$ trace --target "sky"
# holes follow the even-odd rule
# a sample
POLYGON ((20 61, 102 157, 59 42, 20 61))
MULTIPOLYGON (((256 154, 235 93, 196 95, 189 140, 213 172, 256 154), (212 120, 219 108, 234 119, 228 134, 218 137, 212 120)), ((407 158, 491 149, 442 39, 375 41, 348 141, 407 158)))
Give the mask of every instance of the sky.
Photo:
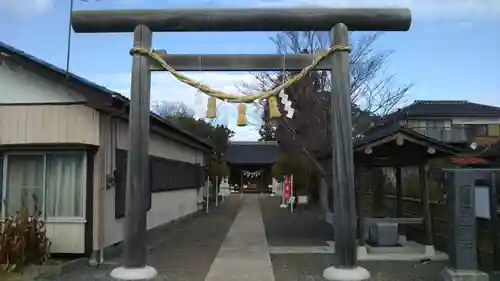
MULTIPOLYGON (((500 106, 499 72, 500 60, 500 0, 288 0, 84 0, 74 0, 74 10, 91 9, 103 10, 112 9, 225 8, 273 7, 401 7, 410 8, 412 12, 412 26, 408 32, 389 32, 382 34, 375 44, 376 51, 390 50, 394 52, 385 66, 387 73, 396 74, 396 83, 403 85, 409 83, 414 85, 405 101, 434 99, 455 100, 464 100, 496 106, 500 106)), ((65 69, 67 64, 70 0, 0 0, 0 41, 15 47, 55 65, 65 69)), ((129 51, 132 45, 132 34, 77 34, 71 31, 69 71, 129 97, 131 62, 129 51)), ((261 32, 214 33, 155 33, 153 37, 154 49, 166 49, 169 53, 200 54, 276 53, 276 47, 270 39, 275 33, 261 32)), ((174 79, 168 72, 153 73, 151 99, 152 103, 165 101, 176 102, 181 101, 195 110, 197 116, 203 117, 206 106, 206 96, 174 79)), ((220 90, 237 93, 237 85, 254 82, 252 73, 238 72, 188 72, 189 76, 220 90)), ((256 126, 235 127, 236 108, 232 105, 221 104, 218 111, 218 121, 236 131, 235 140, 254 140, 258 138, 258 111, 252 107, 248 109, 249 121, 256 126)))

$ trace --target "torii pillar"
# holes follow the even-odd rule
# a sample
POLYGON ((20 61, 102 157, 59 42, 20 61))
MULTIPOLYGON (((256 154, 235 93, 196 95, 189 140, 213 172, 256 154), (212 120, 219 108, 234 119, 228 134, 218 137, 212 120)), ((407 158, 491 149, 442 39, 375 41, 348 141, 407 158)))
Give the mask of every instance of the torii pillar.
MULTIPOLYGON (((278 8, 274 9, 179 9, 161 10, 79 11, 72 12, 71 21, 74 31, 83 33, 134 32, 134 46, 151 49, 152 32, 193 31, 214 31, 218 32, 231 31, 330 31, 333 36, 333 44, 344 47, 348 45, 348 31, 407 31, 411 26, 411 12, 407 9, 359 9, 297 8, 289 9, 278 8)), ((332 158, 337 196, 340 202, 336 222, 336 241, 339 263, 325 270, 324 275, 326 279, 344 281, 369 279, 369 272, 357 265, 357 245, 352 142, 351 129, 351 114, 349 64, 349 55, 345 50, 341 50, 317 66, 316 70, 332 70, 331 110, 332 114, 332 158)), ((120 280, 146 280, 156 277, 156 270, 146 265, 146 214, 145 201, 147 178, 149 127, 150 71, 159 70, 158 65, 151 64, 148 58, 134 54, 133 59, 130 117, 129 125, 130 147, 128 165, 124 261, 123 266, 112 271, 111 276, 120 280)), ((179 71, 271 71, 282 70, 284 64, 288 70, 300 70, 310 64, 315 56, 310 54, 277 55, 179 55, 159 54, 173 67, 179 71)))

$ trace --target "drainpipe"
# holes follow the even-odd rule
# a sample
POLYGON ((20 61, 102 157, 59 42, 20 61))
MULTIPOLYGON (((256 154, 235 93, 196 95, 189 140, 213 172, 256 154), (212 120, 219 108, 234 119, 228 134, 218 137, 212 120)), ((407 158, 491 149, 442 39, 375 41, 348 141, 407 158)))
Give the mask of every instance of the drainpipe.
POLYGON ((103 201, 104 191, 106 190, 107 154, 109 143, 109 126, 106 126, 106 123, 109 124, 109 115, 107 116, 100 113, 99 124, 99 147, 94 164, 94 177, 93 181, 94 185, 94 189, 95 195, 93 196, 95 213, 93 213, 94 217, 93 223, 97 233, 95 238, 97 241, 97 249, 94 250, 89 260, 89 266, 98 267, 103 261, 103 256, 102 252, 103 246, 103 215, 104 211, 103 206, 103 201))
POLYGON ((105 193, 108 187, 109 182, 110 168, 109 162, 110 156, 110 151, 112 146, 113 124, 113 120, 112 116, 108 115, 106 119, 107 126, 103 126, 107 129, 103 130, 105 133, 104 157, 102 173, 103 173, 102 178, 103 182, 100 186, 99 193, 99 198, 98 202, 99 206, 98 210, 99 210, 98 214, 99 218, 98 224, 99 248, 99 265, 103 264, 104 260, 104 236, 105 232, 104 225, 105 208, 104 203, 105 193))
MULTIPOLYGON (((115 186, 116 180, 115 176, 116 166, 116 152, 118 141, 119 129, 119 125, 120 119, 116 118, 117 117, 112 116, 111 121, 112 129, 111 133, 111 137, 110 158, 110 168, 109 173, 110 175, 113 179, 113 189, 115 186)), ((102 246, 102 253, 101 255, 103 256, 105 244, 104 227, 104 221, 103 219, 102 246)), ((105 201, 103 196, 103 206, 105 205, 105 201)))

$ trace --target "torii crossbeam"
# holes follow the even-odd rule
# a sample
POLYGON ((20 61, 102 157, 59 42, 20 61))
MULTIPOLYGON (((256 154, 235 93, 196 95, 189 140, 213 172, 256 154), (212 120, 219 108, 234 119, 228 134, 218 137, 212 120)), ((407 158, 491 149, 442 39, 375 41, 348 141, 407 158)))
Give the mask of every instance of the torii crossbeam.
MULTIPOLYGON (((152 32, 213 31, 331 31, 334 46, 348 46, 348 31, 407 31, 411 24, 411 12, 407 9, 365 9, 296 8, 292 9, 194 9, 138 10, 76 11, 70 16, 74 32, 84 33, 134 32, 134 47, 152 50, 152 32)), ((339 273, 351 272, 354 280, 369 279, 369 272, 357 266, 356 212, 353 157, 351 129, 351 109, 349 67, 349 54, 344 51, 333 52, 330 58, 318 65, 316 69, 328 69, 332 71, 332 88, 331 97, 332 125, 331 132, 332 140, 333 170, 336 202, 335 206, 336 220, 335 238, 336 252, 340 260, 339 268, 330 267, 325 270, 324 277, 331 280, 339 280, 339 273)), ((126 225, 124 245, 124 262, 122 267, 113 271, 112 276, 117 279, 130 280, 131 275, 126 272, 135 272, 137 279, 152 279, 155 275, 156 270, 146 266, 146 211, 144 200, 147 181, 150 89, 151 71, 160 70, 159 66, 140 54, 133 53, 130 117, 129 126, 130 148, 128 162, 126 213, 126 225)), ((283 70, 283 65, 292 70, 301 69, 312 61, 313 56, 308 54, 281 55, 173 55, 163 53, 162 57, 179 71, 262 71, 283 70)))

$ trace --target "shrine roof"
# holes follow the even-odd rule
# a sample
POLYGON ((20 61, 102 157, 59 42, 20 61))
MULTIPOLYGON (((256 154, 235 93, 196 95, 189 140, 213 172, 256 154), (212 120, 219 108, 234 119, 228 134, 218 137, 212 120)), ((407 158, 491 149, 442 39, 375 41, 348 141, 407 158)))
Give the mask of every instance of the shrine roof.
POLYGON ((279 150, 278 145, 276 141, 257 141, 253 142, 245 141, 235 141, 229 143, 228 148, 225 154, 225 159, 229 164, 238 165, 272 165, 276 160, 279 150))
POLYGON ((413 165, 425 162, 430 158, 447 156, 456 154, 463 151, 459 148, 445 143, 433 138, 428 137, 418 132, 399 125, 398 123, 388 124, 374 127, 365 133, 362 138, 355 140, 353 148, 355 155, 355 161, 364 165, 383 166, 402 166, 413 165))

